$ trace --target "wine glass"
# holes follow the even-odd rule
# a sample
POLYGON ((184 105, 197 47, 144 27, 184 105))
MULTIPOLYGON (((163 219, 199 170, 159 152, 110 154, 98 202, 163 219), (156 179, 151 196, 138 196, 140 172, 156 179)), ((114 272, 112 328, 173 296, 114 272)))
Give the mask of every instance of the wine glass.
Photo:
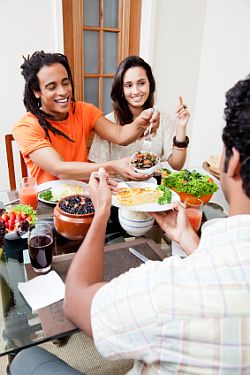
POLYGON ((29 232, 28 243, 29 253, 32 267, 35 272, 41 273, 45 273, 49 271, 51 267, 52 260, 53 246, 53 238, 52 227, 48 223, 44 223, 40 222, 29 228, 29 232))
POLYGON ((202 218, 202 212, 203 202, 201 199, 194 197, 187 197, 184 201, 186 209, 187 214, 191 225, 196 232, 198 232, 199 229, 201 224, 202 218))

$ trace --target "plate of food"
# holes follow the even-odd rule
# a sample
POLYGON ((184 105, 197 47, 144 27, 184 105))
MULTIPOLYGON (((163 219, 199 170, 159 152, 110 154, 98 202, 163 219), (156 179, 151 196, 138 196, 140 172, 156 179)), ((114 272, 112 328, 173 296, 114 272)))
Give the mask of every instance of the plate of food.
POLYGON ((211 155, 207 160, 203 162, 202 166, 205 170, 218 179, 220 179, 220 159, 221 159, 219 155, 211 155))
POLYGON ((54 205, 62 198, 66 196, 77 194, 83 194, 88 193, 89 189, 88 184, 81 181, 73 180, 51 180, 53 181, 48 181, 39 185, 38 186, 38 198, 41 202, 50 204, 54 205))
POLYGON ((118 190, 116 194, 112 196, 112 205, 118 207, 126 207, 131 210, 135 211, 146 212, 156 212, 169 210, 173 208, 173 203, 180 200, 179 195, 165 186, 157 186, 154 184, 146 182, 130 182, 122 183, 122 182, 118 184, 118 190))
POLYGON ((15 239, 27 237, 28 233, 28 230, 31 225, 35 224, 37 217, 36 211, 29 205, 24 205, 20 204, 8 209, 0 209, 0 243, 4 236, 8 240, 15 240, 15 239))

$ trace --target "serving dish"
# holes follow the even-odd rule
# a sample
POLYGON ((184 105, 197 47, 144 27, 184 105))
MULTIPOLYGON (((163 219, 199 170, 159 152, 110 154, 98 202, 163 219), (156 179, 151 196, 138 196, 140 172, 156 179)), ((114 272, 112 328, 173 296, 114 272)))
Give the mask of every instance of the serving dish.
POLYGON ((133 236, 141 236, 148 232, 153 226, 154 222, 154 218, 146 213, 142 212, 132 211, 130 210, 126 207, 120 207, 118 211, 118 217, 121 227, 129 234, 133 236))
POLYGON ((9 209, 0 209, 1 234, 1 236, 8 240, 15 240, 19 238, 27 238, 30 225, 35 224, 37 216, 36 217, 36 212, 31 206, 27 205, 23 205, 19 204, 19 205, 13 207, 9 209))
POLYGON ((130 160, 130 164, 134 170, 138 173, 150 175, 154 173, 159 167, 160 160, 159 157, 155 154, 149 151, 140 151, 136 152, 132 155, 130 160))
POLYGON ((74 193, 70 193, 70 190, 67 185, 71 186, 77 186, 82 187, 82 191, 80 192, 79 190, 79 193, 86 193, 90 190, 88 184, 81 181, 75 180, 52 180, 38 185, 38 198, 41 202, 53 205, 56 205, 57 201, 65 196, 67 196, 74 193), (57 195, 61 198, 57 199, 53 199, 48 200, 41 197, 41 193, 43 193, 47 191, 51 191, 53 197, 53 193, 57 193, 57 195), (63 191, 65 191, 65 194, 63 194, 63 191))
POLYGON ((74 240, 82 240, 85 236, 90 226, 94 216, 94 209, 90 198, 86 193, 81 195, 71 195, 63 198, 58 201, 54 209, 54 225, 57 232, 63 236, 69 239, 74 240), (79 213, 72 213, 77 211, 73 209, 73 207, 77 204, 83 208, 78 210, 79 213), (65 207, 69 207, 70 203, 72 206, 72 208, 65 212, 65 207), (89 209, 85 210, 87 204, 89 209))
POLYGON ((183 202, 188 197, 195 197, 201 199, 205 205, 211 199, 213 195, 218 189, 217 185, 210 176, 201 173, 196 171, 197 170, 190 171, 186 169, 179 171, 170 171, 166 169, 163 169, 162 174, 162 184, 168 187, 179 195, 181 201, 183 202))
POLYGON ((218 179, 220 179, 220 174, 219 169, 215 168, 213 168, 209 165, 207 161, 204 161, 202 164, 202 168, 209 173, 214 177, 218 179))
MULTIPOLYGON (((148 203, 130 206, 126 206, 127 209, 140 212, 156 212, 165 211, 169 210, 173 208, 173 203, 177 201, 181 201, 179 196, 176 192, 172 191, 172 195, 170 203, 163 204, 161 205, 157 203, 148 203)), ((147 187, 156 189, 155 188, 155 184, 153 184, 145 182, 138 182, 132 181, 134 182, 126 182, 126 186, 127 185, 131 187, 147 187)), ((116 207, 125 207, 118 200, 116 196, 117 195, 112 195, 112 205, 116 207)), ((118 188, 120 187, 124 187, 123 183, 119 183, 121 184, 118 184, 118 188)))

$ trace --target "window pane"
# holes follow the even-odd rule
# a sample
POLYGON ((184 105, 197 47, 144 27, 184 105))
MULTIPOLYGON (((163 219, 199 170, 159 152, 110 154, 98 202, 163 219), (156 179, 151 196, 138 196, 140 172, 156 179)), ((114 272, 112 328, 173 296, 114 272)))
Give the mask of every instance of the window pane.
POLYGON ((118 0, 104 0, 104 27, 112 27, 117 28, 118 26, 118 0))
POLYGON ((84 101, 91 103, 98 107, 98 79, 96 78, 85 78, 84 81, 84 101))
POLYGON ((85 31, 84 34, 84 72, 87 73, 98 73, 98 39, 99 33, 94 31, 85 31))
POLYGON ((111 112, 112 110, 112 101, 110 97, 111 90, 112 86, 113 79, 111 78, 104 78, 103 81, 103 111, 105 115, 111 112))
POLYGON ((84 26, 99 26, 99 0, 85 0, 83 1, 84 9, 84 18, 83 22, 84 26))
POLYGON ((103 61, 104 69, 104 73, 111 73, 115 71, 117 66, 117 51, 118 39, 118 35, 117 33, 109 32, 104 32, 104 63, 103 61))

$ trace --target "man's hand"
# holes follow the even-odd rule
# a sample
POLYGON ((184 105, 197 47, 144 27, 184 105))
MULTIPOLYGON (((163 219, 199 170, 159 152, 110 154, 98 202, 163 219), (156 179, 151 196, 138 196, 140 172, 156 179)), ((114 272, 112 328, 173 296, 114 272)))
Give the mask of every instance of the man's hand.
POLYGON ((98 172, 93 172, 90 177, 89 183, 90 191, 90 196, 94 206, 96 215, 101 214, 99 215, 104 215, 108 218, 110 214, 111 200, 111 192, 110 187, 107 180, 108 179, 108 175, 105 170, 104 168, 100 168, 98 172))
POLYGON ((184 207, 177 201, 174 205, 173 209, 165 212, 151 213, 154 218, 155 218, 157 222, 167 235, 169 238, 180 244, 183 249, 188 255, 192 253, 197 247, 199 243, 199 238, 193 229, 190 223, 186 212, 184 207))
POLYGON ((148 132, 148 130, 150 123, 152 123, 151 134, 154 134, 158 128, 160 124, 160 112, 158 111, 153 112, 153 109, 151 108, 148 109, 141 112, 141 113, 134 121, 138 127, 143 128, 144 130, 144 135, 146 136, 148 132))

